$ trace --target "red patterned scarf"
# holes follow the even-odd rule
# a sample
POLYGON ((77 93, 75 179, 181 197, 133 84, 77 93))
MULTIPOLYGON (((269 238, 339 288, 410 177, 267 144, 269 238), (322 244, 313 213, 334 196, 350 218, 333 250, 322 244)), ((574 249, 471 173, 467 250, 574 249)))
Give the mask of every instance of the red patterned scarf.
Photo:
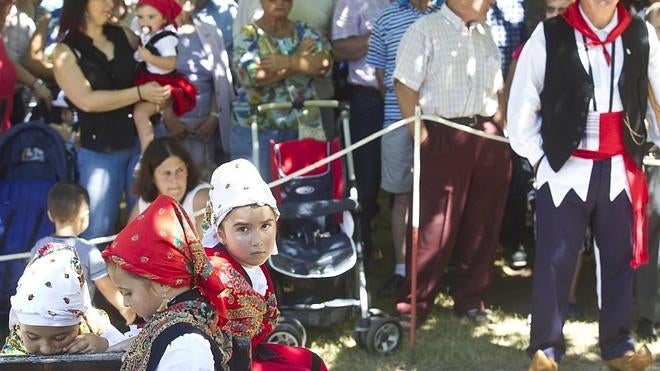
POLYGON ((168 196, 162 195, 153 201, 149 207, 118 234, 114 242, 103 251, 104 259, 131 273, 171 287, 196 286, 215 305, 219 304, 217 297, 224 288, 218 276, 213 273, 213 269, 195 233, 188 215, 176 201, 168 196))

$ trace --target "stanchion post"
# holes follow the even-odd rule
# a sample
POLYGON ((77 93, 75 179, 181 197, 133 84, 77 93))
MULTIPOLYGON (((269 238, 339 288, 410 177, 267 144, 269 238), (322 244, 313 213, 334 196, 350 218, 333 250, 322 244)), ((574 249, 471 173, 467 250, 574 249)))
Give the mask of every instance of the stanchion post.
POLYGON ((420 158, 421 122, 421 110, 418 104, 415 108, 414 128, 413 143, 414 141, 413 154, 413 188, 411 217, 412 219, 412 234, 411 239, 412 243, 411 250, 411 312, 410 335, 409 343, 413 362, 415 361, 416 330, 417 322, 417 256, 419 237, 420 187, 420 177, 421 163, 420 158))
MULTIPOLYGON (((357 200, 356 180, 354 164, 353 151, 346 153, 347 158, 346 163, 348 174, 349 185, 351 193, 349 195, 351 199, 357 200)), ((344 139, 344 147, 347 148, 353 144, 350 130, 349 111, 350 107, 347 109, 345 108, 341 110, 340 116, 342 128, 344 139)))
POLYGON ((261 171, 260 167, 259 158, 259 152, 260 150, 258 132, 257 116, 256 115, 252 117, 251 128, 252 157, 253 163, 258 170, 261 171))

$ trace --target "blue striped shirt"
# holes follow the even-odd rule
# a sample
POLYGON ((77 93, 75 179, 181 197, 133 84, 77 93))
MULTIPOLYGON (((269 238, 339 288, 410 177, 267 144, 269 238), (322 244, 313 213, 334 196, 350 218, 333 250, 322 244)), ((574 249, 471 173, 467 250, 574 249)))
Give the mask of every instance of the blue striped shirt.
POLYGON ((374 23, 371 34, 366 62, 373 66, 384 70, 384 84, 386 88, 385 101, 384 126, 388 126, 402 118, 394 91, 393 78, 393 72, 395 68, 397 51, 401 40, 410 25, 423 15, 432 13, 440 9, 443 2, 442 0, 433 0, 423 14, 416 8, 408 2, 402 1, 394 3, 381 12, 374 23))

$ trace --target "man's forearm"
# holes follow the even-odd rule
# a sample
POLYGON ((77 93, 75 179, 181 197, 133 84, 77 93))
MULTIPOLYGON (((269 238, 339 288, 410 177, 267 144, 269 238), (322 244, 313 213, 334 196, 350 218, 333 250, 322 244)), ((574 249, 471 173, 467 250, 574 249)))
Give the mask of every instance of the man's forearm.
POLYGON ((370 32, 359 36, 355 36, 333 41, 333 55, 338 60, 355 60, 365 56, 367 54, 369 42, 370 32))

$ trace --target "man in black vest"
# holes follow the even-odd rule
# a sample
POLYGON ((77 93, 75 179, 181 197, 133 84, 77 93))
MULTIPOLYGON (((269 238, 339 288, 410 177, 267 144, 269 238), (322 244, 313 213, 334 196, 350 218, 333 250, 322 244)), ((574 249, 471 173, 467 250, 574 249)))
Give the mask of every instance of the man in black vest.
MULTIPOLYGON (((571 280, 587 226, 591 226, 594 235, 598 280, 598 304, 600 311, 599 344, 602 358, 615 370, 644 370, 652 361, 652 356, 646 345, 635 352, 630 330, 633 270, 647 261, 646 205, 648 201, 646 181, 639 165, 646 140, 647 87, 650 79, 657 100, 660 95, 660 53, 657 38, 651 26, 631 16, 617 0, 579 0, 559 16, 549 19, 537 27, 521 54, 511 89, 508 114, 511 145, 516 152, 530 160, 537 172, 537 247, 533 283, 531 339, 528 351, 533 357, 530 370, 555 369, 566 351, 562 331, 567 312, 567 303, 571 280)), ((649 134, 655 138, 659 130, 652 116, 649 134)))

